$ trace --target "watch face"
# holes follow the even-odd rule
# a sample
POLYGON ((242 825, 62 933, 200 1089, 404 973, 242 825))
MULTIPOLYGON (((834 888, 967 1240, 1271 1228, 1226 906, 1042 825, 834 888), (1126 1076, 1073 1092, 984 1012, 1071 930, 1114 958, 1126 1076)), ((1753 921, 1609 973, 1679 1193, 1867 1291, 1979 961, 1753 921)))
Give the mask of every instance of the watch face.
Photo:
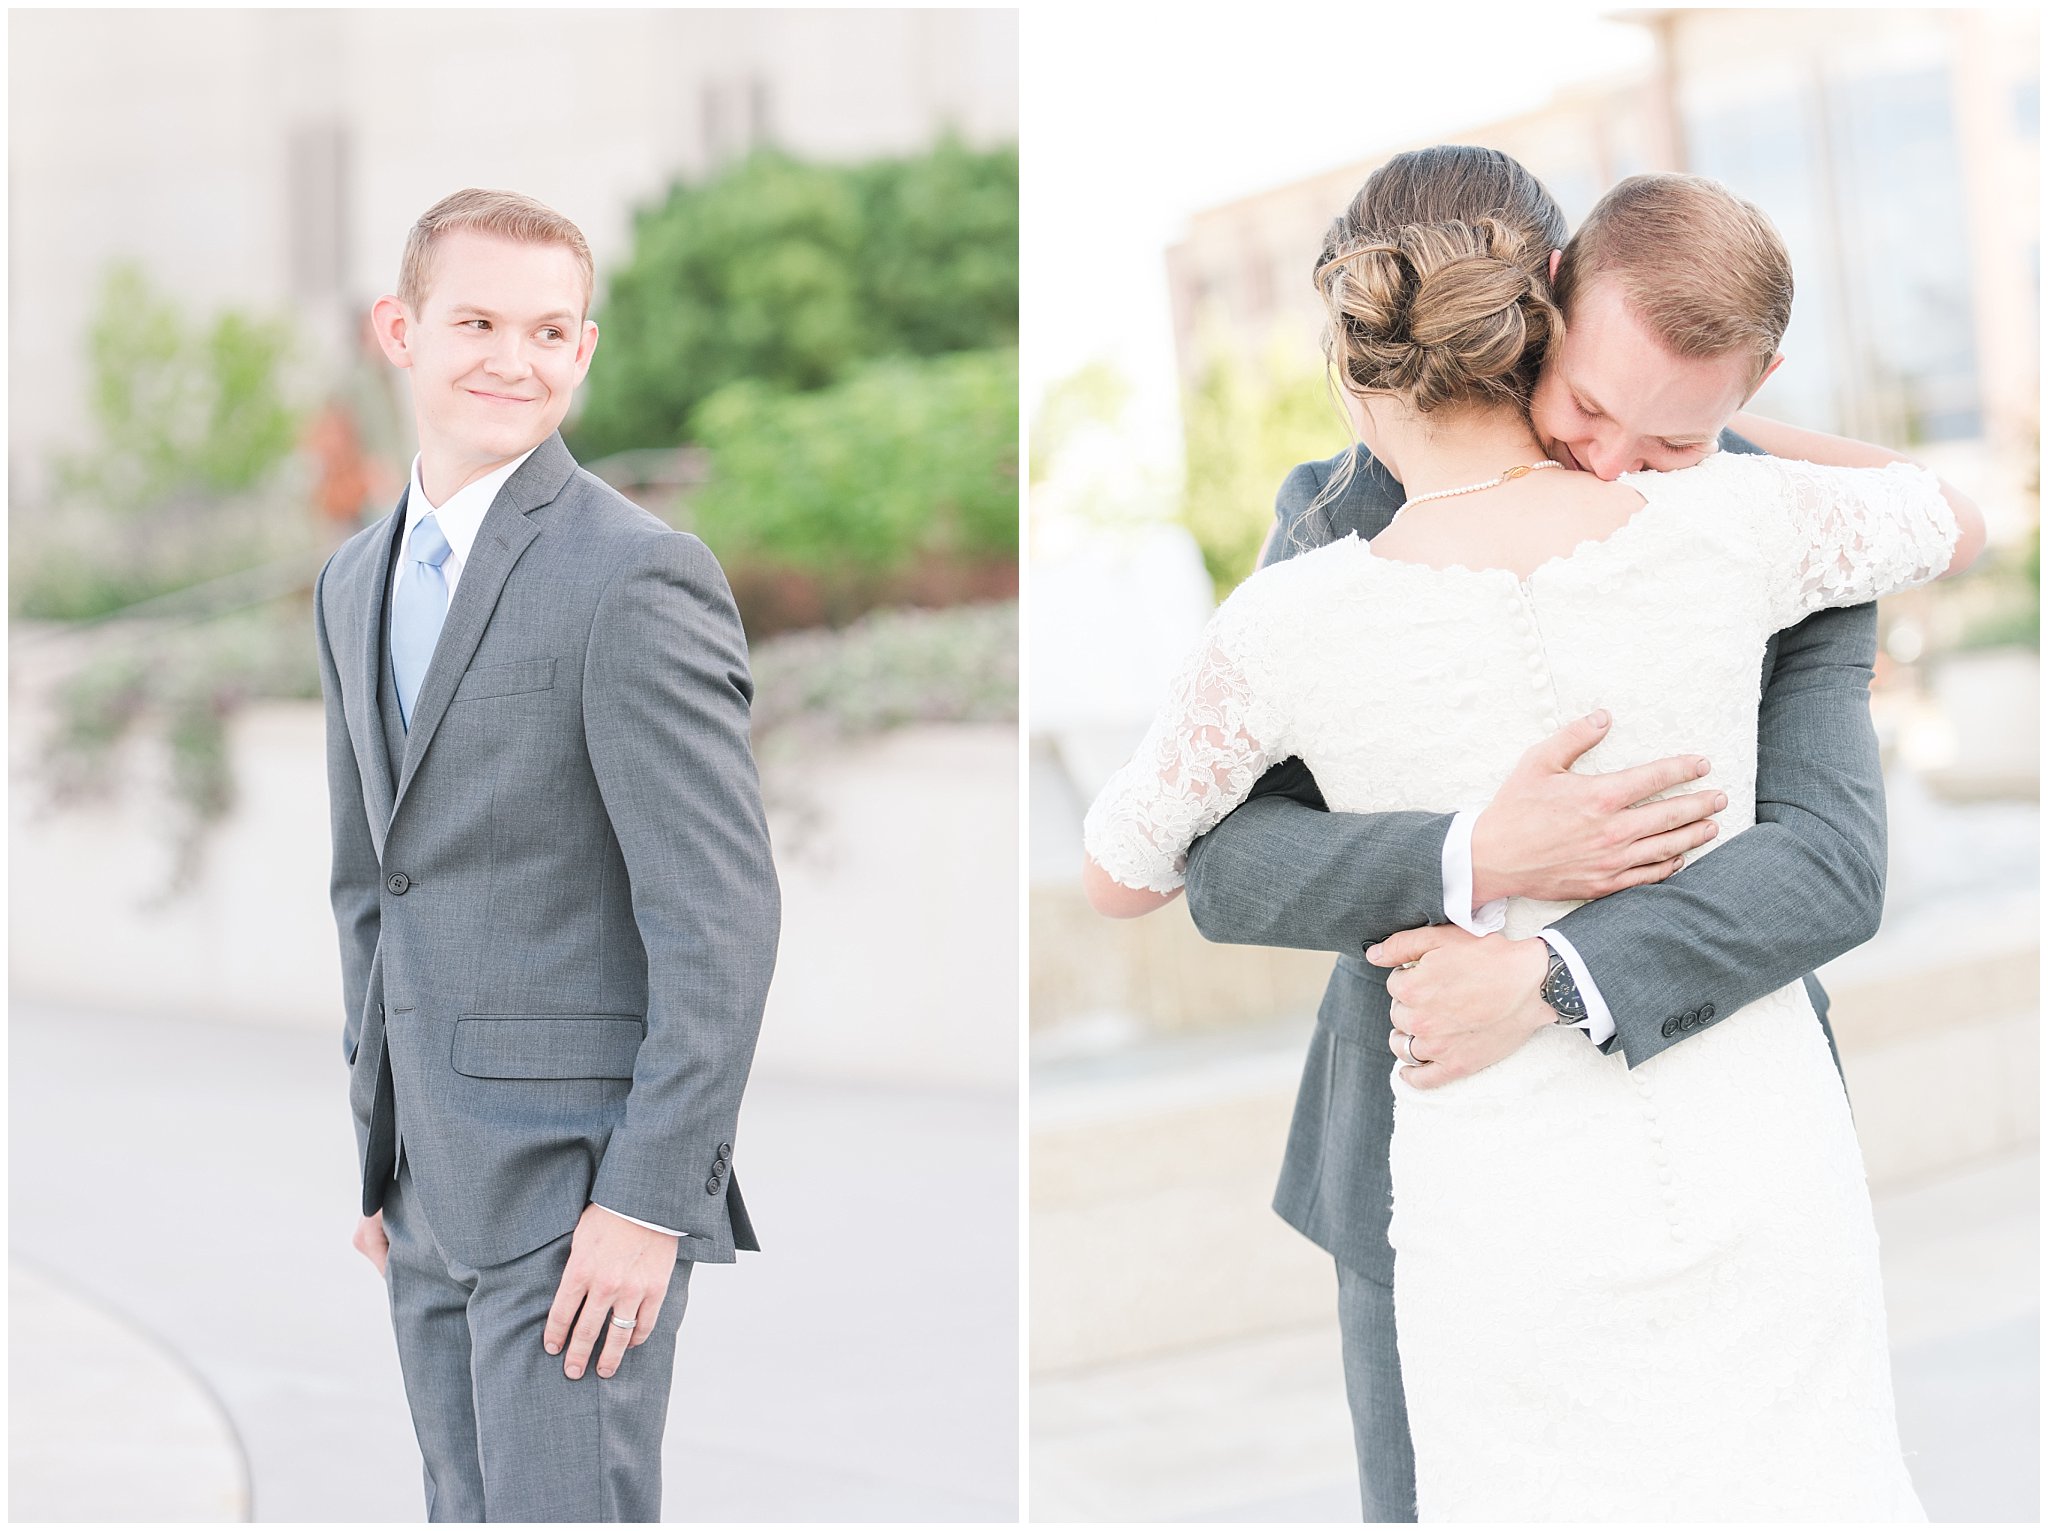
POLYGON ((1586 1019, 1587 1013, 1582 999, 1566 965, 1561 958, 1553 954, 1550 969, 1540 990, 1543 1000, 1564 1019, 1573 1022, 1586 1019))

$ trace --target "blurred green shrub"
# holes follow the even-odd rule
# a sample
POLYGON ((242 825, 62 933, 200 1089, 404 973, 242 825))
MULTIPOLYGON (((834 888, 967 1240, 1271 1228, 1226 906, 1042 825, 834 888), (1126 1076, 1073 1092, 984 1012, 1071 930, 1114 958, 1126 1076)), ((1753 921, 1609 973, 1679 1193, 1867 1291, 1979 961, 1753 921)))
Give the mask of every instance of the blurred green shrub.
POLYGON ((1272 524, 1275 494, 1286 474, 1298 463, 1329 457, 1347 444, 1349 431, 1332 399, 1323 371, 1305 369, 1277 350, 1258 365, 1247 361, 1227 343, 1210 343, 1196 381, 1182 396, 1186 469, 1180 519, 1196 539, 1220 600, 1253 571, 1261 543, 1272 524))
POLYGON ((56 503, 15 507, 10 544, 10 608, 15 617, 57 621, 87 620, 221 575, 304 554, 313 546, 314 532, 283 485, 300 422, 284 381, 291 340, 285 325, 237 311, 222 312, 203 324, 189 319, 131 263, 108 271, 87 335, 90 447, 56 460, 56 503))
POLYGON ((755 684, 752 730, 756 753, 765 761, 795 757, 821 744, 871 735, 916 722, 1014 722, 1017 717, 1018 620, 1015 602, 957 606, 938 611, 875 611, 842 629, 790 633, 754 645, 750 662, 755 684))
POLYGON ((722 559, 770 561, 824 574, 841 568, 861 573, 899 566, 920 554, 961 559, 1014 558, 1017 538, 1017 358, 1013 349, 873 361, 831 387, 801 394, 753 381, 732 383, 704 402, 697 415, 698 435, 712 462, 711 481, 688 502, 692 524, 722 559))
POLYGON ((196 623, 141 626, 120 633, 114 646, 88 660, 53 688, 53 721, 43 743, 40 778, 55 800, 68 801, 105 795, 116 787, 115 764, 127 742, 154 741, 165 753, 174 858, 167 895, 187 887, 198 869, 207 833, 233 806, 236 789, 228 750, 227 727, 238 709, 255 698, 317 700, 321 693, 313 646, 308 639, 309 597, 303 594, 196 623))
POLYGON ((846 166, 805 164, 776 153, 759 153, 702 185, 676 185, 663 203, 636 216, 632 257, 609 276, 599 322, 603 338, 569 440, 585 460, 624 450, 680 445, 694 436, 697 407, 726 385, 746 380, 793 392, 823 388, 876 358, 1015 346, 1018 321, 1018 164, 1014 147, 979 152, 947 140, 925 155, 846 166))
POLYGON ((109 269, 88 334, 90 412, 98 438, 88 451, 61 460, 58 478, 67 494, 91 499, 111 510, 138 513, 153 510, 169 498, 236 495, 257 486, 291 454, 298 422, 280 383, 290 347, 290 331, 279 322, 228 309, 202 325, 186 319, 173 299, 153 289, 139 266, 126 261, 109 269))
POLYGON ((2037 523, 2024 543, 1990 553, 1960 579, 1956 595, 1969 601, 1954 648, 1961 650, 2014 646, 2039 647, 2040 632, 2040 530, 2037 523))

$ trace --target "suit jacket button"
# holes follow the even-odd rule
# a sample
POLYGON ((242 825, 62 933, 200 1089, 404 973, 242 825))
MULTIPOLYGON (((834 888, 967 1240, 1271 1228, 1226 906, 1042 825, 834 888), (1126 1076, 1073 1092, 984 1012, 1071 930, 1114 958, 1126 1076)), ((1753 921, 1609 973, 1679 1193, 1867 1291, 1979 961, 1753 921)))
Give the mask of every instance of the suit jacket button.
POLYGON ((705 1180, 705 1188, 708 1194, 715 1194, 720 1190, 721 1184, 719 1176, 713 1175, 705 1180))
POLYGON ((1661 1034, 1667 1038, 1673 1036, 1678 1027, 1678 1019, 1674 1017, 1666 1020, 1660 1028, 1661 1034))
POLYGON ((395 895, 403 895, 411 885, 409 877, 401 872, 392 874, 387 881, 386 885, 389 891, 395 895))
POLYGON ((717 1152, 719 1158, 723 1158, 728 1157, 731 1151, 731 1144, 728 1142, 719 1144, 717 1152))
POLYGON ((1704 1019, 1711 1019, 1715 1013, 1715 1008, 1713 1004, 1709 1003, 1702 1006, 1699 1012, 1700 1016, 1704 1019))

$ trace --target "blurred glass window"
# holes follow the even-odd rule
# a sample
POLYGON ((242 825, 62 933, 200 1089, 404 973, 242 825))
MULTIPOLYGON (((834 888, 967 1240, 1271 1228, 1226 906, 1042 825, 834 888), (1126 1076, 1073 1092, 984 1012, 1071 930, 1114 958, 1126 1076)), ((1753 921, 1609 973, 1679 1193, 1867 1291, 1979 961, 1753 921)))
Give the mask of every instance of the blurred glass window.
POLYGON ((1722 182, 1759 206, 1772 219, 1786 245, 1795 272, 1797 296, 1783 348, 1788 360, 1759 395, 1756 406, 1767 414, 1815 429, 1842 430, 1847 424, 1838 390, 1837 360, 1846 354, 1838 286, 1842 280, 1827 220, 1821 145, 1816 124, 1800 96, 1788 93, 1705 111, 1687 111, 1683 125, 1692 171, 1722 182))
POLYGON ((1969 256, 1969 225, 1947 69, 1939 68, 1903 73, 1875 74, 1832 81, 1828 91, 1844 254, 1858 299, 1856 368, 1858 384, 1872 392, 1870 419, 1901 446, 1976 436, 1982 428, 1969 256))

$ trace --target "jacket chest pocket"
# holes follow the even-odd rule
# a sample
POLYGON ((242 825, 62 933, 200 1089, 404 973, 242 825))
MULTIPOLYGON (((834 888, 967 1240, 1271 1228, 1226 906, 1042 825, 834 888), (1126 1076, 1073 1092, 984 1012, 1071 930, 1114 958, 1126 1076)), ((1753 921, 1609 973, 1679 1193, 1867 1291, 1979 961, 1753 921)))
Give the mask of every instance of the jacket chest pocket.
POLYGON ((548 657, 473 668, 466 672, 456 689, 451 704, 480 699, 549 689, 553 686, 555 658, 548 657))

